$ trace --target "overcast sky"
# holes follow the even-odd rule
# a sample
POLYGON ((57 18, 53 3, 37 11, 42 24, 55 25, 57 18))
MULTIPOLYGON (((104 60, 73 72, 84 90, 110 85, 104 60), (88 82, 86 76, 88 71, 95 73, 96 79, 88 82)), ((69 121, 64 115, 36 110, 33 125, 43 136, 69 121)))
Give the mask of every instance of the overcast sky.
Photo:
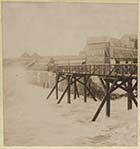
POLYGON ((104 4, 82 3, 47 3, 11 2, 5 2, 2 6, 2 15, 3 37, 3 49, 4 57, 13 57, 20 56, 23 52, 27 52, 31 53, 36 52, 41 55, 53 55, 78 54, 80 50, 84 48, 87 38, 93 36, 111 36, 119 38, 122 35, 126 33, 137 34, 137 26, 138 10, 136 4, 104 4))

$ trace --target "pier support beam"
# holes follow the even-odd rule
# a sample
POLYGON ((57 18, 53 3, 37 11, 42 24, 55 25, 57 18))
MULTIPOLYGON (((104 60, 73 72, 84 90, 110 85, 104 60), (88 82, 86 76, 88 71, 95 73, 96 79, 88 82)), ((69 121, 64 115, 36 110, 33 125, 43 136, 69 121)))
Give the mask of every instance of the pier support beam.
POLYGON ((59 74, 56 74, 56 99, 58 99, 58 86, 59 78, 59 74))
MULTIPOLYGON (((58 83, 63 81, 64 80, 66 79, 64 78, 60 79, 60 74, 59 77, 55 77, 57 78, 54 86, 46 98, 46 99, 50 99, 49 98, 55 90, 57 91, 55 92, 58 92, 58 89, 56 89, 58 87, 58 83)), ((58 94, 58 93, 56 93, 56 97, 58 94)))
POLYGON ((128 106, 128 110, 132 109, 132 79, 129 79, 128 82, 128 103, 127 101, 128 105, 126 106, 128 106))
POLYGON ((67 94, 67 101, 70 105, 71 101, 71 84, 70 86, 71 82, 70 75, 67 75, 66 79, 67 77, 67 87, 68 85, 67 94))
POLYGON ((84 102, 87 102, 87 88, 86 90, 87 82, 87 78, 85 74, 83 78, 84 80, 84 102))
MULTIPOLYGON (((114 80, 112 86, 110 88, 108 88, 106 93, 99 107, 92 120, 92 121, 96 121, 97 118, 103 107, 105 103, 106 101, 107 102, 107 104, 106 108, 106 112, 107 116, 110 116, 110 107, 108 109, 108 106, 110 106, 110 102, 108 99, 110 99, 109 98, 110 95, 113 91, 116 84, 118 80, 114 80), (108 103, 107 101, 108 100, 108 101, 108 103)), ((109 87, 109 85, 107 86, 109 87)))
POLYGON ((110 116, 110 97, 112 92, 119 88, 120 88, 127 92, 128 98, 128 110, 132 109, 132 99, 135 104, 137 108, 138 104, 137 106, 137 99, 136 101, 135 97, 133 93, 134 88, 135 90, 137 83, 137 79, 136 82, 133 86, 132 79, 130 78, 125 78, 127 79, 120 78, 116 80, 113 80, 115 81, 108 79, 110 80, 106 80, 105 78, 106 84, 106 93, 99 107, 92 120, 93 121, 95 121, 96 120, 104 105, 106 102, 106 114, 109 118, 110 116), (112 84, 110 87, 111 82, 112 84), (128 85, 125 84, 127 83, 128 85))
MULTIPOLYGON (((79 80, 76 80, 85 87, 93 99, 94 101, 98 101, 97 100, 94 95, 90 89, 87 85, 88 84, 84 85, 86 84, 79 80)), ((88 82, 88 79, 87 80, 88 82)))
MULTIPOLYGON (((74 81, 74 89, 73 92, 74 94, 74 98, 75 100, 77 95, 76 90, 76 81, 74 81)), ((75 78, 74 77, 74 79, 75 79, 75 78)))
POLYGON ((110 89, 110 82, 108 80, 106 80, 106 94, 107 94, 107 97, 106 97, 106 114, 108 117, 110 117, 110 93, 109 93, 109 89, 110 89), (108 94, 107 93, 108 93, 108 94))
POLYGON ((76 75, 73 76, 74 81, 73 88, 74 86, 73 91, 74 95, 74 99, 76 99, 77 96, 79 99, 79 94, 76 80, 76 75))

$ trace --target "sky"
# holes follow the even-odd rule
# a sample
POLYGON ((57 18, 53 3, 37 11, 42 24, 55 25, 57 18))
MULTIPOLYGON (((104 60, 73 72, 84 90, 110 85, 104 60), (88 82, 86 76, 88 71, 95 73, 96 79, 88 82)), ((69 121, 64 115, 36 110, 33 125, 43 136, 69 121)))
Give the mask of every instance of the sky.
POLYGON ((103 36, 107 36, 116 38, 120 38, 124 34, 137 34, 138 30, 138 13, 137 4, 111 4, 79 3, 50 3, 20 2, 2 2, 2 31, 3 47, 3 51, 4 57, 17 57, 21 55, 25 52, 27 52, 30 54, 35 52, 42 56, 59 55, 74 55, 78 54, 80 50, 84 48, 88 37, 103 36))

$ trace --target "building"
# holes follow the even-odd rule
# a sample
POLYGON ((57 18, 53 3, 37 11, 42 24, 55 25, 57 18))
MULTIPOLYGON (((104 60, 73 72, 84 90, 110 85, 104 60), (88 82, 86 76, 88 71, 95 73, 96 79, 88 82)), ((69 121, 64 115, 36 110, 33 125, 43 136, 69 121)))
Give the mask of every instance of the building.
POLYGON ((124 64, 129 63, 137 63, 138 47, 137 39, 138 39, 136 35, 123 35, 121 39, 113 40, 115 39, 111 40, 110 45, 110 63, 124 64))
POLYGON ((86 63, 89 64, 97 64, 110 63, 114 64, 119 63, 130 63, 137 62, 137 36, 135 35, 125 35, 118 39, 106 37, 92 37, 88 38, 86 45, 82 51, 80 51, 80 55, 86 58, 86 63))
POLYGON ((108 37, 91 37, 89 38, 88 38, 87 42, 84 48, 80 53, 80 55, 85 56, 86 58, 86 63, 88 64, 105 63, 109 63, 109 52, 110 42, 108 37))

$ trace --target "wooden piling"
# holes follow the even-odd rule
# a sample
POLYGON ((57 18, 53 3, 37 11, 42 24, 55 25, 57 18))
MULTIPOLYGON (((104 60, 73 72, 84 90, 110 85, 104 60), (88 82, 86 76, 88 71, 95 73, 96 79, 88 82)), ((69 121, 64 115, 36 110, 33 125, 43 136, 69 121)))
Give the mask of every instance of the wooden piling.
POLYGON ((86 90, 87 82, 87 78, 85 74, 83 78, 84 78, 84 102, 87 102, 87 88, 86 90))
POLYGON ((76 95, 77 95, 76 91, 77 87, 76 84, 76 79, 74 75, 74 99, 76 99, 76 95))
POLYGON ((106 91, 107 95, 106 100, 106 114, 109 118, 110 116, 110 95, 109 91, 110 87, 110 83, 107 79, 106 81, 106 91))
POLYGON ((67 94, 67 101, 70 105, 71 101, 71 80, 70 82, 71 78, 70 80, 70 75, 67 75, 67 83, 68 87, 67 94))
POLYGON ((128 103, 127 101, 128 105, 127 103, 128 109, 128 110, 132 109, 132 97, 133 99, 132 94, 132 79, 128 79, 128 103))
POLYGON ((75 89, 77 97, 79 98, 80 96, 77 85, 77 82, 75 80, 75 87, 76 91, 75 89))
POLYGON ((108 91, 105 95, 99 107, 92 120, 93 121, 95 121, 96 120, 104 105, 107 99, 108 94, 111 94, 114 88, 114 87, 116 84, 118 80, 114 80, 111 86, 108 91))
POLYGON ((59 78, 59 74, 56 74, 56 99, 58 99, 58 84, 59 78))

